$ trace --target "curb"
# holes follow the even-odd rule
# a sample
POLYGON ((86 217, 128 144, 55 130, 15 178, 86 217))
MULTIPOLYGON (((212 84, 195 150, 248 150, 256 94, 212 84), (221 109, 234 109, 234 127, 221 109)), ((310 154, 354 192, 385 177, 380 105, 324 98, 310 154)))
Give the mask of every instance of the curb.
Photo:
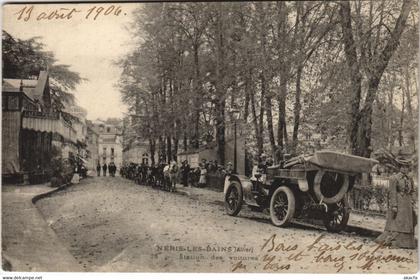
POLYGON ((64 190, 73 184, 71 183, 66 183, 68 184, 64 184, 58 187, 53 190, 43 193, 36 195, 31 199, 32 203, 35 205, 37 201, 41 200, 40 199, 48 197, 57 192, 64 190))
MULTIPOLYGON (((63 244, 62 240, 58 237, 55 231, 49 226, 40 210, 36 204, 40 199, 51 196, 53 194, 63 190, 72 185, 71 183, 67 183, 55 188, 48 189, 46 184, 43 189, 39 190, 43 193, 36 192, 26 198, 22 197, 18 200, 27 205, 25 209, 19 211, 20 215, 25 213, 21 211, 30 210, 31 214, 36 218, 36 222, 39 226, 39 230, 49 235, 54 241, 55 245, 47 246, 46 251, 40 255, 43 260, 39 262, 36 258, 28 258, 26 261, 35 265, 36 269, 32 271, 28 271, 24 264, 20 258, 15 259, 16 256, 12 257, 5 251, 2 252, 2 267, 3 271, 25 272, 38 272, 38 270, 56 272, 63 272, 67 271, 72 272, 86 272, 78 263, 67 247, 63 244), (52 266, 54 267, 51 271, 50 265, 45 260, 46 252, 57 251, 57 256, 59 260, 52 266)), ((28 242, 29 238, 17 239, 24 243, 28 242)), ((22 253, 26 249, 23 247, 18 247, 18 250, 23 250, 22 253)), ((38 239, 42 235, 36 234, 38 239)), ((46 241, 41 238, 40 241, 42 242, 46 241)), ((42 247, 38 246, 41 251, 42 247)))
MULTIPOLYGON (((36 210, 41 215, 42 219, 46 222, 44 217, 41 212, 36 205, 36 204, 39 200, 44 198, 49 197, 56 193, 64 190, 73 185, 71 182, 69 182, 58 187, 53 190, 43 193, 34 196, 31 200, 33 206, 36 210)), ((77 261, 67 248, 58 237, 53 229, 48 225, 47 226, 51 228, 51 229, 57 237, 57 241, 62 245, 63 249, 67 251, 69 254, 75 261, 77 264, 77 261)), ((83 268, 80 265, 81 271, 79 272, 84 272, 83 268)), ((12 264, 11 267, 13 267, 12 264)), ((77 271, 72 271, 75 272, 77 271)))

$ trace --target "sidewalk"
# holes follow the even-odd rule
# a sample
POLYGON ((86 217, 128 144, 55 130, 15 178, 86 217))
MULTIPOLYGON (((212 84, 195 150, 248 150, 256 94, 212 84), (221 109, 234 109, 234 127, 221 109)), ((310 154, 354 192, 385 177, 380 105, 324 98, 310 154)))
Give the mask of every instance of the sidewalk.
POLYGON ((81 267, 60 241, 54 232, 49 226, 31 200, 36 196, 55 190, 45 185, 35 185, 27 186, 2 186, 2 253, 3 263, 10 262, 12 271, 62 272, 73 271, 84 271, 81 267))

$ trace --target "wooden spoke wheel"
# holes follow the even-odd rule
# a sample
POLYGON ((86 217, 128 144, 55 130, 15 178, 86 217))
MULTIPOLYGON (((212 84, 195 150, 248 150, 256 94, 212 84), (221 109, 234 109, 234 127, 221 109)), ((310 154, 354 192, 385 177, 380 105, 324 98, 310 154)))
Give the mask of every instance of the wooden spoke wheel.
POLYGON ((243 194, 241 186, 239 182, 235 181, 231 181, 226 192, 225 197, 225 208, 228 214, 228 215, 235 216, 240 212, 242 206, 243 200, 243 194))
POLYGON ((323 220, 325 226, 329 232, 339 232, 343 230, 344 230, 347 225, 349 218, 350 212, 350 208, 349 208, 347 196, 344 197, 344 198, 337 203, 336 204, 328 205, 328 211, 329 212, 325 213, 325 216, 323 220))
POLYGON ((270 205, 270 215, 272 223, 276 226, 287 226, 293 218, 295 211, 295 197, 293 193, 290 188, 285 186, 280 186, 274 193, 271 198, 270 205))

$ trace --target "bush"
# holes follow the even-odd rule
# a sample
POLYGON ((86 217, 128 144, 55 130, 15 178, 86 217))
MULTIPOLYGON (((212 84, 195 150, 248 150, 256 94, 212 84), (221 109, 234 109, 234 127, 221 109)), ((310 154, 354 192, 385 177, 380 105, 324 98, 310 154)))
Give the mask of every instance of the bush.
POLYGON ((63 159, 61 155, 61 151, 56 147, 54 147, 53 156, 51 162, 52 172, 52 176, 50 181, 51 183, 51 187, 58 187, 64 184, 69 184, 73 176, 75 167, 73 162, 71 158, 67 159, 63 159))

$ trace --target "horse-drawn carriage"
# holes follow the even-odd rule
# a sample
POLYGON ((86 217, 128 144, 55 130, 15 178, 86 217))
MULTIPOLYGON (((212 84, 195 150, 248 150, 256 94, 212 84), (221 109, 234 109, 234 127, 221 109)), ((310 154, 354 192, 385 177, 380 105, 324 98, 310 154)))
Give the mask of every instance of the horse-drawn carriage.
POLYGON ((348 222, 350 210, 346 194, 352 189, 357 175, 369 172, 378 161, 366 158, 329 151, 319 151, 312 155, 296 157, 284 162, 280 165, 268 167, 266 175, 257 174, 254 181, 243 175, 231 175, 227 187, 224 192, 225 198, 225 207, 228 214, 233 216, 239 213, 243 204, 248 205, 252 210, 259 211, 269 210, 271 220, 274 225, 282 227, 295 220, 322 220, 328 231, 338 232, 344 229, 348 222))

